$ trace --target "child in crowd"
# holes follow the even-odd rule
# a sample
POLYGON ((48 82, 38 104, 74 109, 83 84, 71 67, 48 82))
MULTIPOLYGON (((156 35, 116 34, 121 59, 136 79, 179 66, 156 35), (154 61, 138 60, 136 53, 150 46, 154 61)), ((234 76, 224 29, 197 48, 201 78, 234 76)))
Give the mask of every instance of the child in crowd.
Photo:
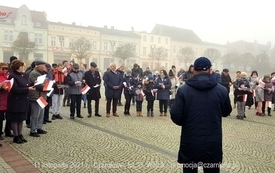
POLYGON ((136 112, 137 116, 142 116, 142 106, 144 95, 145 97, 142 87, 142 83, 140 80, 137 84, 136 91, 135 89, 136 101, 136 112))
POLYGON ((255 101, 257 102, 256 115, 261 116, 262 116, 262 103, 264 100, 264 85, 266 85, 262 82, 260 81, 256 83, 255 94, 255 101))
POLYGON ((247 98, 247 94, 250 92, 250 88, 245 85, 246 84, 245 81, 238 81, 239 82, 235 85, 237 85, 237 89, 236 87, 234 94, 236 99, 237 109, 238 116, 237 114, 237 119, 239 119, 243 120, 245 113, 245 106, 247 98))
POLYGON ((265 83, 264 88, 264 101, 262 103, 262 111, 264 116, 265 114, 265 110, 266 110, 265 108, 267 107, 267 110, 268 116, 271 116, 271 108, 273 93, 273 83, 271 81, 271 77, 268 73, 267 75, 264 75, 264 77, 262 81, 263 82, 265 83))
POLYGON ((148 81, 145 82, 144 88, 144 92, 146 96, 147 106, 147 117, 154 117, 154 111, 153 113, 154 109, 153 110, 154 106, 154 103, 156 91, 154 84, 154 79, 153 75, 149 74, 148 77, 148 81))

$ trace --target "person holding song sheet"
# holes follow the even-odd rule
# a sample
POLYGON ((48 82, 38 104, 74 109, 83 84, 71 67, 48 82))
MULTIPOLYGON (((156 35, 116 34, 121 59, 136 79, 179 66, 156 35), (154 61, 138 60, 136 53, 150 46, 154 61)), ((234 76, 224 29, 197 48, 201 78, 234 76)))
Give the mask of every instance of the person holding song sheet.
POLYGON ((24 62, 23 62, 19 60, 14 60, 11 65, 11 73, 8 78, 8 80, 14 79, 14 82, 9 93, 8 92, 7 104, 7 108, 8 120, 11 121, 11 125, 13 132, 14 137, 13 142, 16 143, 20 143, 27 142, 27 140, 22 136, 23 121, 27 119, 27 113, 29 110, 29 98, 28 100, 29 91, 34 91, 36 87, 33 87, 33 83, 31 83, 26 75, 23 71, 24 62))
POLYGON ((36 83, 41 83, 40 79, 42 75, 45 75, 47 70, 45 64, 46 66, 46 62, 42 61, 36 61, 34 70, 30 73, 29 78, 32 83, 34 83, 36 89, 31 91, 30 90, 29 97, 31 109, 30 117, 31 121, 31 127, 30 136, 35 137, 40 137, 39 133, 40 134, 46 134, 47 132, 42 129, 42 127, 44 119, 44 109, 47 104, 46 99, 47 101, 47 91, 43 91, 44 85, 44 83, 36 85, 38 84, 36 83))
POLYGON ((83 118, 83 116, 81 116, 81 108, 82 94, 81 90, 83 86, 83 77, 84 77, 83 73, 79 71, 79 65, 75 63, 74 63, 71 71, 66 77, 66 82, 69 86, 68 91, 71 101, 70 108, 70 117, 71 119, 75 119, 75 111, 76 109, 76 114, 78 118, 83 118))
POLYGON ((61 102, 64 90, 62 89, 65 89, 65 76, 63 72, 63 66, 62 64, 58 64, 56 69, 54 69, 54 78, 55 82, 53 86, 54 89, 52 99, 52 109, 53 111, 52 120, 58 119, 62 119, 61 115, 60 114, 61 102))
POLYGON ((87 93, 87 100, 88 104, 87 105, 88 113, 88 117, 89 119, 92 115, 92 110, 91 105, 93 99, 95 102, 95 108, 94 115, 100 117, 102 116, 99 113, 99 100, 101 97, 100 91, 101 79, 99 72, 96 69, 97 66, 96 63, 92 62, 90 64, 90 70, 86 71, 84 75, 84 79, 87 86, 88 85, 90 88, 87 93))

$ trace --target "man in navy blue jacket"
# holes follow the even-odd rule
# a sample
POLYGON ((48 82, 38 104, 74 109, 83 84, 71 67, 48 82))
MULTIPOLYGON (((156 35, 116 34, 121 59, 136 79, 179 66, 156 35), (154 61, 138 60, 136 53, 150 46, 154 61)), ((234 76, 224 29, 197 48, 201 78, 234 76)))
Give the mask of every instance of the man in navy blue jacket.
POLYGON ((222 117, 226 117, 231 113, 232 109, 227 89, 218 83, 214 76, 211 73, 211 63, 206 57, 199 57, 194 64, 195 75, 184 84, 187 84, 178 89, 174 103, 170 112, 172 121, 176 124, 182 127, 180 146, 178 158, 178 162, 183 164, 183 169, 184 173, 193 173, 198 171, 198 165, 203 166, 204 172, 218 173, 220 170, 219 166, 222 161, 222 117))

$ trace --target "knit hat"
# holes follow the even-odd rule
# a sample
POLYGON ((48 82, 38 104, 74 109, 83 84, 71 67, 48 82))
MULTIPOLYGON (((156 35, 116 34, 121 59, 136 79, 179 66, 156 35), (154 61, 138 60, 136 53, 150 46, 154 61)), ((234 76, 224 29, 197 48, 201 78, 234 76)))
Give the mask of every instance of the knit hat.
POLYGON ((129 67, 126 71, 126 74, 132 74, 132 71, 129 67))
POLYGON ((154 78, 152 74, 149 74, 148 76, 148 80, 154 80, 154 78))
POLYGON ((168 75, 170 76, 174 76, 174 74, 172 70, 170 70, 168 75))

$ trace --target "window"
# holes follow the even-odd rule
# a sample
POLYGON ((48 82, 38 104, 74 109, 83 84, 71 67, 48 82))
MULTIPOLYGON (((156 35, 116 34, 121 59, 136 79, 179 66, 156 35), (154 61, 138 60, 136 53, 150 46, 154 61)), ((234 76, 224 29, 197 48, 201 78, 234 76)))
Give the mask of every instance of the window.
POLYGON ((65 44, 65 38, 61 39, 59 39, 60 43, 60 47, 63 48, 65 44))
POLYGON ((36 22, 35 25, 36 27, 40 27, 41 26, 41 22, 36 22))
POLYGON ((97 50, 97 41, 92 41, 92 50, 97 50))
POLYGON ((51 37, 51 46, 56 46, 56 37, 51 37))
POLYGON ((165 43, 168 44, 168 38, 165 38, 165 43))
POLYGON ((154 42, 154 36, 151 36, 151 42, 154 42))
POLYGON ((158 37, 158 43, 161 43, 161 37, 158 37))
POLYGON ((70 38, 69 41, 69 47, 72 48, 73 46, 74 39, 72 38, 70 38))
POLYGON ((42 34, 40 33, 35 33, 34 39, 35 43, 40 44, 42 44, 42 34))
POLYGON ((146 47, 143 47, 143 55, 146 55, 146 47))
POLYGON ((9 30, 4 30, 4 41, 11 42, 13 42, 13 31, 9 30))
POLYGON ((26 15, 22 15, 21 21, 22 23, 20 24, 26 25, 27 23, 27 16, 26 15))
POLYGON ((146 35, 143 35, 143 41, 146 42, 146 35))
POLYGON ((105 42, 104 43, 103 51, 104 49, 106 51, 108 48, 108 44, 109 43, 105 42))
POLYGON ((173 53, 176 54, 176 46, 174 46, 173 49, 173 53))
POLYGON ((11 23, 11 18, 6 18, 6 22, 9 23, 11 23))

